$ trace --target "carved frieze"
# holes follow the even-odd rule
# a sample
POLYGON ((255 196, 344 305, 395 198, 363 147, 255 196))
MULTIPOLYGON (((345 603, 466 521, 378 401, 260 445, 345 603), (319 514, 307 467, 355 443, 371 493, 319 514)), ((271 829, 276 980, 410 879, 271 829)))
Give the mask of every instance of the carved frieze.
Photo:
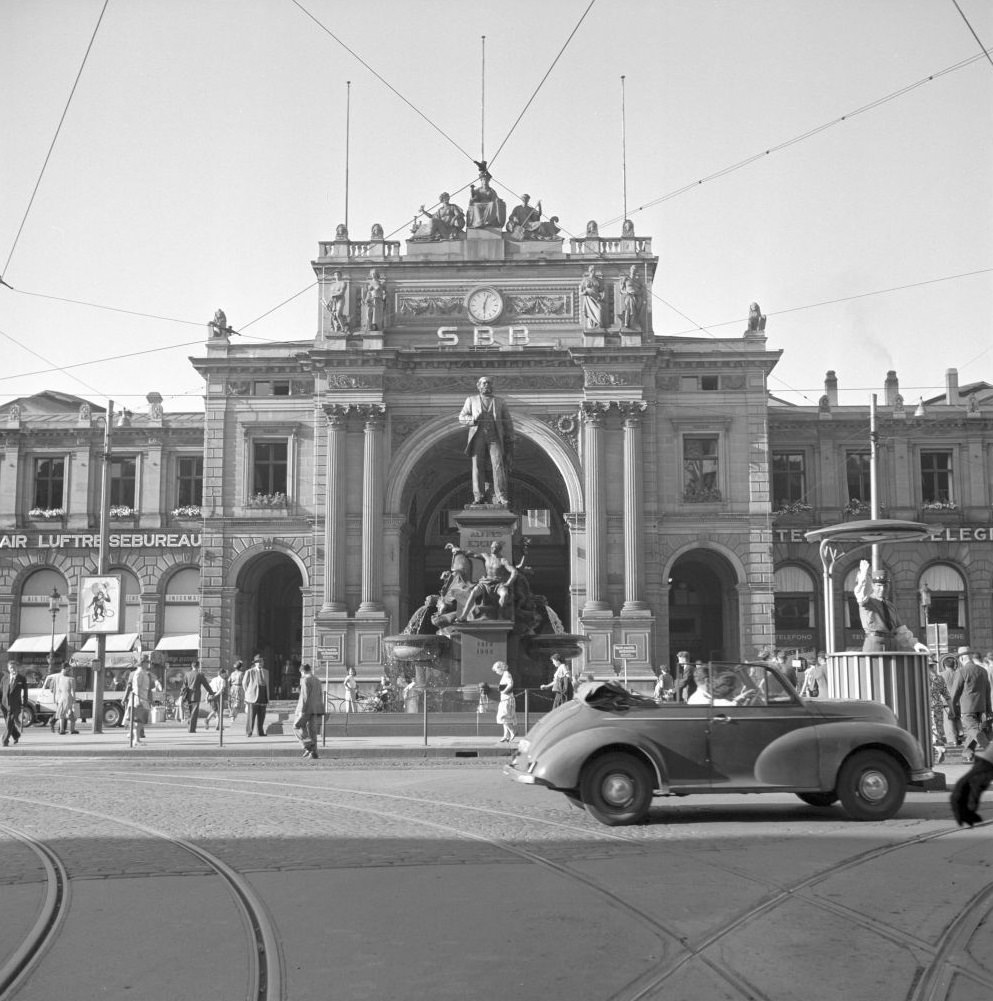
POLYGON ((518 295, 510 296, 507 301, 510 313, 519 316, 572 316, 571 296, 565 295, 537 295, 518 295))
POLYGON ((399 315, 412 316, 448 316, 464 311, 464 296, 437 295, 415 296, 399 294, 396 300, 396 311, 399 315))
POLYGON ((585 369, 584 374, 584 385, 588 387, 597 386, 626 386, 639 381, 639 373, 618 372, 596 369, 585 369))
POLYGON ((555 432, 557 436, 567 443, 574 451, 578 451, 579 431, 580 420, 578 414, 574 413, 541 416, 541 421, 555 432))

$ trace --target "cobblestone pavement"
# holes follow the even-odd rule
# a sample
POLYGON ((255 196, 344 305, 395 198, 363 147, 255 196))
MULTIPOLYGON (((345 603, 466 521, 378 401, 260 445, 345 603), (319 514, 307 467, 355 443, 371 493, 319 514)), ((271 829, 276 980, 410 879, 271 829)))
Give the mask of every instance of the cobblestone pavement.
POLYGON ((993 840, 989 826, 958 832, 949 819, 946 795, 911 793, 898 817, 885 823, 853 824, 838 810, 807 807, 791 796, 729 796, 658 800, 646 825, 613 830, 600 825, 556 794, 515 784, 501 774, 499 759, 408 761, 177 760, 126 755, 116 758, 0 757, 0 968, 37 926, 58 864, 67 875, 63 917, 39 962, 3 1000, 38 1001, 52 997, 170 999, 378 999, 486 1001, 508 997, 556 999, 865 999, 988 998, 993 992, 993 840), (269 962, 261 977, 252 972, 261 953, 269 962))

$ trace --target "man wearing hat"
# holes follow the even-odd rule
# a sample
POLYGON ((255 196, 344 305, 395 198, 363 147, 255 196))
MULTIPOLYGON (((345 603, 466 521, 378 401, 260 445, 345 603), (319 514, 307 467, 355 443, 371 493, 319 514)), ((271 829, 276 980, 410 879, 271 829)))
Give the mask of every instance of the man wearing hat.
POLYGON ((950 699, 953 716, 960 717, 964 736, 963 749, 963 760, 971 763, 976 748, 985 749, 989 742, 983 730, 983 724, 993 711, 991 703, 991 689, 989 677, 984 668, 974 660, 971 647, 963 646, 958 648, 959 667, 954 676, 950 690, 950 699))
MULTIPOLYGON (((862 625, 865 635, 863 652, 895 651, 900 648, 895 637, 902 624, 893 603, 886 598, 886 586, 889 580, 885 570, 872 571, 870 583, 870 563, 862 559, 854 587, 854 594, 858 603, 862 625)), ((918 642, 914 648, 922 652, 928 652, 926 647, 918 642)))

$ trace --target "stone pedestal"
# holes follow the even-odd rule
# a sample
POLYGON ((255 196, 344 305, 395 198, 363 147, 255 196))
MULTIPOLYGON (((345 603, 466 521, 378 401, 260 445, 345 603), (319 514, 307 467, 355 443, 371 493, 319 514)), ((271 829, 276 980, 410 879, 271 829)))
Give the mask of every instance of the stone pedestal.
MULTIPOLYGON (((513 541, 518 516, 504 507, 493 505, 480 505, 466 508, 455 516, 454 520, 459 530, 459 544, 465 550, 476 553, 487 553, 495 540, 503 543, 503 555, 510 562, 514 562, 513 541)), ((474 565, 474 570, 478 571, 479 567, 474 565)))
POLYGON ((461 686, 476 685, 482 682, 494 685, 496 678, 492 671, 492 665, 497 661, 508 661, 508 641, 512 625, 511 620, 476 620, 461 624, 453 628, 453 633, 458 636, 461 658, 461 686))

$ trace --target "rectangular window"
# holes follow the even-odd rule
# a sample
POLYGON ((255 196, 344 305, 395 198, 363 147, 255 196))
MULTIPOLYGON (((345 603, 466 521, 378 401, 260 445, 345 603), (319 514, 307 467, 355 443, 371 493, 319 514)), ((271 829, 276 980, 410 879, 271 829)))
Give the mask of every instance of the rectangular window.
POLYGON ((683 440, 683 456, 684 500, 696 502, 707 501, 720 501, 718 454, 718 437, 714 435, 686 435, 683 440))
POLYGON ((253 495, 287 495, 288 449, 287 442, 255 441, 253 445, 253 495))
POLYGON ((33 507, 45 510, 51 510, 63 508, 65 458, 39 458, 35 460, 34 483, 34 498, 33 507))
POLYGON ((806 498, 805 475, 805 457, 803 453, 774 453, 772 463, 773 509, 778 510, 798 502, 804 502, 806 498))
POLYGON ((777 632, 784 632, 792 630, 809 629, 814 626, 814 616, 813 612, 814 598, 809 594, 785 594, 774 596, 775 624, 777 632))
POLYGON ((954 502, 952 474, 952 453, 947 451, 921 451, 921 486, 922 500, 924 504, 950 504, 954 502))
POLYGON ((287 396, 291 395, 291 386, 289 380, 266 380, 253 382, 253 396, 287 396))
POLYGON ((110 464, 110 506, 120 506, 134 508, 136 501, 136 473, 137 461, 135 457, 112 458, 110 464))
POLYGON ((177 461, 177 507, 185 507, 189 506, 198 507, 202 505, 203 485, 203 458, 198 455, 188 457, 179 457, 177 461))
POLYGON ((869 505, 871 498, 870 452, 857 452, 851 451, 846 453, 846 467, 847 487, 848 493, 847 502, 856 501, 869 505))
POLYGON ((700 376, 700 388, 704 391, 717 391, 719 387, 719 377, 715 375, 700 376))

